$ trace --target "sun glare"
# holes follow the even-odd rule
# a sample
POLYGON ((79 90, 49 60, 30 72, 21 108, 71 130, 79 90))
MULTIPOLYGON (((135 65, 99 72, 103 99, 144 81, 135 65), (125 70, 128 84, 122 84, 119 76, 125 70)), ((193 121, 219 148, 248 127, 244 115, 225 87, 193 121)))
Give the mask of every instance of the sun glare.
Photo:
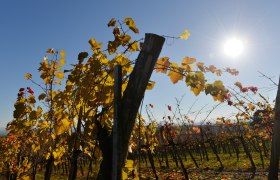
POLYGON ((234 58, 239 57, 243 52, 244 48, 244 44, 242 40, 238 38, 234 37, 229 39, 225 42, 224 47, 224 53, 228 56, 234 58))

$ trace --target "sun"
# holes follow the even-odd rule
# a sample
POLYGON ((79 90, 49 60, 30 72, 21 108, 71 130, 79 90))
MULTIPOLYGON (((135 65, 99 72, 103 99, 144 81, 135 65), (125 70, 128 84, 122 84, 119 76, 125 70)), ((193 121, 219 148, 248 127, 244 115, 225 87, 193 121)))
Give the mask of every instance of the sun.
POLYGON ((235 37, 231 37, 233 38, 230 38, 225 42, 223 47, 224 49, 224 53, 228 56, 232 58, 236 58, 240 56, 240 54, 241 56, 244 50, 244 43, 241 38, 235 37))

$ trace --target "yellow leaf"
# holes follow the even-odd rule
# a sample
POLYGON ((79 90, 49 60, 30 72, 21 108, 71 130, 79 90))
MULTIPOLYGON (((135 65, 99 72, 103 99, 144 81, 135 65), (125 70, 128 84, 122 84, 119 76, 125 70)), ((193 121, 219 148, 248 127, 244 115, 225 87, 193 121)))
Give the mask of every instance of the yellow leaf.
POLYGON ((210 65, 209 68, 207 68, 210 72, 214 73, 216 69, 217 68, 213 65, 210 65))
POLYGON ((31 147, 33 151, 34 152, 36 153, 40 148, 40 145, 38 146, 34 144, 33 143, 31 147))
POLYGON ((139 51, 138 43, 136 42, 132 42, 131 44, 130 42, 129 48, 129 52, 139 51))
POLYGON ((128 179, 128 173, 126 173, 123 169, 122 171, 122 179, 128 179))
POLYGON ((181 67, 186 70, 188 72, 189 72, 193 71, 194 67, 192 64, 187 64, 181 67))
POLYGON ((64 58, 66 54, 64 50, 61 50, 60 53, 62 59, 64 59, 64 58))
POLYGON ((222 71, 219 69, 215 71, 215 72, 217 76, 221 76, 222 75, 222 71))
POLYGON ((55 72, 55 77, 60 78, 58 79, 63 79, 64 77, 64 73, 62 72, 57 72, 56 74, 55 72))
POLYGON ((216 95, 218 96, 213 96, 214 101, 224 102, 224 97, 220 94, 216 95))
POLYGON ((129 28, 130 29, 135 33, 139 33, 139 31, 135 24, 133 19, 131 18, 125 18, 124 21, 129 28))
POLYGON ((34 105, 36 102, 35 97, 32 95, 31 95, 27 98, 27 102, 32 105, 34 105))
POLYGON ((61 85, 61 81, 59 80, 55 80, 54 83, 60 85, 61 85))
POLYGON ((242 84, 239 82, 235 82, 234 85, 235 85, 241 89, 243 88, 242 84))
POLYGON ((117 45, 115 41, 109 41, 108 44, 108 51, 110 55, 116 52, 117 50, 118 45, 117 45))
POLYGON ((181 61, 182 66, 189 64, 191 64, 197 61, 196 60, 195 58, 185 57, 182 61, 182 63, 181 61))
POLYGON ((63 67, 64 66, 66 62, 64 58, 62 58, 60 59, 60 63, 63 67))
POLYGON ((203 62, 199 62, 196 64, 197 66, 200 70, 200 71, 205 72, 204 62, 203 64, 203 62))
POLYGON ((249 103, 248 106, 249 109, 253 111, 254 111, 255 107, 253 104, 249 103))
POLYGON ((115 36, 116 36, 120 35, 120 31, 119 27, 115 27, 113 30, 114 37, 115 36))
POLYGON ((98 43, 96 40, 96 39, 93 38, 89 40, 90 46, 91 44, 91 49, 94 51, 100 49, 102 47, 102 43, 98 43))
POLYGON ((171 65, 172 69, 169 71, 168 75, 170 78, 173 84, 177 83, 178 81, 183 79, 182 69, 178 67, 177 63, 172 63, 171 65))
POLYGON ((70 126, 70 121, 66 118, 62 119, 55 125, 55 131, 56 135, 59 135, 69 130, 70 126))
POLYGON ((155 82, 153 81, 149 81, 149 82, 146 88, 148 90, 152 90, 155 84, 155 82))
POLYGON ((124 46, 128 44, 131 39, 131 36, 130 36, 126 34, 121 34, 121 35, 117 37, 117 39, 118 43, 124 46))
POLYGON ((30 180, 31 177, 27 175, 24 175, 19 178, 21 180, 30 180))
POLYGON ((54 54, 55 52, 54 53, 54 48, 48 48, 46 52, 50 54, 54 54))
POLYGON ((169 67, 171 63, 169 61, 169 57, 163 57, 159 59, 158 58, 156 65, 156 72, 166 73, 167 72, 167 68, 169 67))
POLYGON ((49 123, 46 121, 41 121, 43 122, 39 123, 39 127, 42 129, 49 128, 49 123))
POLYGON ((24 167, 27 166, 28 162, 28 157, 25 157, 22 163, 22 164, 24 167))
POLYGON ((37 118, 40 118, 42 115, 43 109, 39 106, 37 106, 37 116, 36 114, 37 118))
POLYGON ((124 66, 130 63, 130 60, 123 54, 117 54, 115 58, 112 60, 117 63, 115 64, 118 64, 124 66))
POLYGON ((25 74, 25 78, 28 80, 32 78, 32 75, 30 73, 26 73, 28 74, 25 74))
POLYGON ((46 155, 46 159, 49 159, 50 158, 50 154, 49 151, 46 155))
POLYGON ((203 92, 203 89, 204 87, 198 84, 198 85, 195 86, 197 87, 191 87, 190 90, 196 95, 194 96, 198 96, 199 95, 202 90, 203 92))
POLYGON ((181 39, 186 40, 189 38, 190 34, 191 33, 187 30, 185 30, 180 36, 181 39))
POLYGON ((112 18, 107 25, 109 26, 107 27, 110 27, 115 26, 116 20, 115 18, 112 18))
POLYGON ((134 164, 133 160, 127 160, 125 164, 125 167, 129 168, 133 168, 133 164, 134 164))

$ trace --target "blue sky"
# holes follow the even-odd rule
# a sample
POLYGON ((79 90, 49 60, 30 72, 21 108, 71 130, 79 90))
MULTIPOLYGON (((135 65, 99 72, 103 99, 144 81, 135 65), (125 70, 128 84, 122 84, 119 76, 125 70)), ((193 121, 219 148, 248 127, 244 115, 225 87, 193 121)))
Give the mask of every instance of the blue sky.
MULTIPOLYGON (((161 35, 177 36, 187 29, 191 32, 190 38, 186 41, 167 39, 160 56, 169 56, 171 60, 179 63, 184 56, 196 57, 198 61, 202 61, 209 65, 213 64, 220 68, 229 67, 237 68, 240 72, 239 77, 232 77, 225 74, 222 78, 226 85, 231 85, 236 81, 241 81, 245 86, 253 85, 263 88, 271 84, 267 79, 259 77, 258 70, 272 77, 278 83, 279 69, 280 36, 280 20, 279 1, 247 0, 236 0, 232 1, 216 0, 207 1, 201 0, 192 1, 180 0, 169 1, 159 0, 152 0, 132 1, 126 0, 110 1, 106 0, 102 1, 82 0, 84 1, 64 0, 57 1, 51 0, 45 2, 33 0, 21 1, 10 0, 0 2, 0 68, 0 78, 1 82, 0 95, 0 127, 5 127, 6 123, 12 119, 13 106, 19 88, 33 85, 24 79, 24 74, 28 72, 32 73, 34 77, 39 75, 37 70, 47 48, 63 49, 67 53, 66 60, 68 64, 75 62, 79 51, 90 51, 88 40, 93 37, 100 41, 106 42, 112 38, 111 31, 105 24, 113 17, 120 19, 127 17, 132 17, 140 30, 139 38, 144 37, 144 33, 153 33, 161 35), (223 54, 222 44, 233 35, 240 37, 246 44, 244 53, 235 61, 223 54)), ((183 82, 173 85, 166 75, 153 73, 152 80, 156 80, 156 85, 153 91, 146 92, 145 104, 154 104, 153 112, 159 116, 167 111, 166 104, 175 105, 175 97, 179 98, 185 94, 182 106, 183 111, 187 111, 190 106, 197 98, 191 94, 183 82)), ((203 95, 198 97, 197 110, 205 104, 215 105, 211 98, 203 95)), ((269 91, 262 89, 264 95, 273 99, 277 91, 269 91)), ((216 76, 211 79, 218 79, 216 76)), ((217 114, 222 112, 217 110, 217 114)))

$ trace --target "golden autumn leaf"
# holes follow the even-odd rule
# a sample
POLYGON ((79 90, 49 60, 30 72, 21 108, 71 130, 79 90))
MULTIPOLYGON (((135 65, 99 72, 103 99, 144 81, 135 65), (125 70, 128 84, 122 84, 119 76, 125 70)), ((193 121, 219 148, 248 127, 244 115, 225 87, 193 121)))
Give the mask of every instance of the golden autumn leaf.
POLYGON ((167 68, 170 66, 169 57, 163 57, 159 59, 158 58, 156 65, 156 72, 166 73, 167 72, 167 68))
POLYGON ((172 63, 171 65, 172 69, 169 71, 168 75, 170 78, 173 84, 176 84, 178 81, 183 79, 183 75, 182 68, 179 68, 177 64, 178 63, 172 63))
POLYGON ((189 72, 193 71, 194 67, 192 64, 187 64, 181 67, 186 70, 188 72, 189 72))
POLYGON ((130 64, 130 60, 123 54, 117 54, 115 58, 114 57, 113 62, 117 62, 116 63, 121 65, 124 66, 130 64))
POLYGON ((138 43, 136 42, 132 42, 131 44, 130 42, 129 48, 129 52, 132 52, 139 51, 138 43))
POLYGON ((56 74, 55 72, 55 77, 60 78, 58 79, 63 79, 64 77, 64 73, 62 72, 57 72, 56 74))
POLYGON ((64 58, 66 54, 64 50, 61 50, 60 53, 62 59, 64 59, 64 58))
POLYGON ((36 102, 35 97, 32 95, 31 95, 27 98, 27 101, 30 105, 34 105, 36 102))
POLYGON ((31 80, 32 76, 30 73, 26 73, 28 74, 25 74, 25 79, 29 80, 30 78, 31 80))
POLYGON ((153 81, 149 81, 147 86, 146 89, 148 90, 152 90, 155 84, 155 82, 153 81))
POLYGON ((255 107, 253 104, 249 103, 248 105, 248 109, 251 109, 249 110, 254 111, 255 107))
POLYGON ((189 38, 190 34, 191 33, 187 30, 185 30, 180 36, 181 39, 186 40, 189 38))
POLYGON ((54 54, 55 52, 54 53, 54 48, 48 48, 46 52, 50 54, 54 54))
POLYGON ((221 76, 222 75, 222 71, 219 69, 215 71, 215 72, 217 76, 221 76))
POLYGON ((190 90, 195 94, 193 95, 197 96, 201 93, 199 92, 202 92, 204 88, 204 86, 198 84, 198 85, 195 86, 197 87, 191 87, 190 90))
POLYGON ((202 62, 198 62, 197 64, 196 62, 196 66, 201 70, 199 71, 205 72, 205 70, 204 63, 202 62))
POLYGON ((130 29, 135 33, 139 33, 139 32, 138 28, 137 28, 135 23, 133 19, 131 18, 125 18, 124 21, 129 28, 130 29))
POLYGON ((60 85, 62 84, 60 80, 55 80, 54 83, 60 85))
POLYGON ((115 53, 117 50, 118 45, 114 42, 116 41, 109 41, 108 44, 108 51, 110 55, 115 53))
POLYGON ((206 69, 213 73, 215 73, 216 69, 217 68, 213 65, 211 65, 206 69))
POLYGON ((98 43, 96 40, 96 39, 93 38, 89 40, 90 46, 91 44, 91 49, 94 51, 100 49, 102 47, 102 43, 98 43))
POLYGON ((115 27, 113 30, 114 37, 115 36, 116 36, 120 35, 120 31, 119 27, 115 27))
POLYGON ((183 66, 194 63, 195 61, 196 63, 196 59, 194 58, 187 57, 183 58, 183 59, 181 63, 182 65, 183 66))
POLYGON ((31 177, 27 175, 24 175, 20 177, 20 180, 30 180, 31 177))
POLYGON ((213 96, 214 101, 224 102, 224 98, 221 94, 217 94, 219 95, 213 96))
POLYGON ((56 136, 57 135, 59 135, 69 130, 70 126, 70 122, 67 118, 63 118, 65 119, 62 119, 56 124, 54 129, 55 129, 56 136))
POLYGON ((116 20, 115 18, 112 18, 107 25, 109 27, 115 26, 116 20))
POLYGON ((119 35, 116 39, 115 42, 119 42, 117 43, 120 44, 123 46, 127 45, 131 39, 131 36, 127 34, 123 34, 119 35))
POLYGON ((63 67, 64 66, 66 62, 64 58, 62 58, 60 59, 60 63, 63 67))
POLYGON ((243 88, 242 84, 239 82, 235 82, 234 85, 235 85, 241 89, 243 88))

